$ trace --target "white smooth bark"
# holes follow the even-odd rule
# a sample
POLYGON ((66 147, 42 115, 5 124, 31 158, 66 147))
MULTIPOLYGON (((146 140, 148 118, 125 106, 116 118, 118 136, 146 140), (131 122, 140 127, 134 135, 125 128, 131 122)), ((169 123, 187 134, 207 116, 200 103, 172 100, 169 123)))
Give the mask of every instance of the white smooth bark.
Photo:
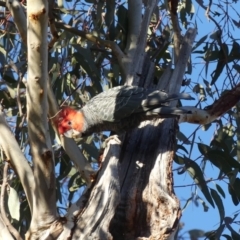
POLYGON ((26 235, 32 239, 39 239, 42 234, 39 229, 45 228, 54 222, 57 218, 56 203, 55 176, 55 171, 54 156, 52 150, 48 127, 48 120, 47 116, 48 112, 47 91, 48 71, 48 38, 47 34, 48 28, 48 0, 29 0, 27 3, 27 21, 28 63, 27 96, 27 117, 29 138, 34 169, 34 178, 35 184, 32 190, 34 198, 33 200, 32 219, 29 231, 26 235))

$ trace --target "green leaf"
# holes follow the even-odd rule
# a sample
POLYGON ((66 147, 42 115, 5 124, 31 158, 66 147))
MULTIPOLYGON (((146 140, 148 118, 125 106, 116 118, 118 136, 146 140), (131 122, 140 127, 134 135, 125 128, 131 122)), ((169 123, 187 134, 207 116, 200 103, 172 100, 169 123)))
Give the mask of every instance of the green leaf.
POLYGON ((226 223, 226 227, 228 228, 231 233, 231 236, 233 240, 239 240, 240 238, 240 234, 237 233, 232 227, 229 223, 226 223))
POLYGON ((221 185, 216 184, 216 187, 218 191, 222 196, 224 199, 225 197, 225 193, 221 187, 219 186, 221 185))
POLYGON ((240 45, 235 41, 233 41, 233 43, 231 51, 228 58, 228 62, 230 62, 235 60, 239 60, 240 58, 240 45))
POLYGON ((108 27, 108 32, 109 40, 113 41, 115 38, 115 25, 114 27, 115 20, 114 15, 115 17, 115 0, 110 0, 106 1, 106 11, 105 20, 106 24, 108 27))
POLYGON ((227 175, 227 174, 231 172, 232 170, 231 166, 226 162, 224 156, 223 157, 223 152, 218 150, 213 150, 208 146, 204 144, 200 143, 198 143, 198 147, 200 152, 208 159, 210 160, 212 164, 213 164, 220 169, 220 173, 223 172, 227 175))
POLYGON ((202 172, 200 168, 197 163, 189 159, 185 158, 185 164, 186 170, 187 170, 189 174, 198 186, 204 195, 205 197, 212 206, 215 207, 211 196, 206 183, 202 172))
POLYGON ((232 189, 239 200, 240 200, 240 187, 239 189, 240 183, 240 179, 239 178, 235 178, 235 180, 232 184, 230 181, 230 185, 232 186, 232 189))
POLYGON ((19 197, 17 192, 14 188, 10 187, 10 191, 8 199, 8 206, 9 212, 11 216, 12 219, 19 221, 20 217, 20 204, 19 197))
POLYGON ((191 142, 190 151, 189 155, 190 157, 194 146, 196 134, 196 131, 194 131, 191 142))
POLYGON ((224 237, 228 240, 232 240, 232 239, 229 235, 225 234, 223 234, 222 237, 224 237))
POLYGON ((31 213, 28 202, 26 199, 23 199, 20 205, 20 219, 19 223, 20 222, 24 221, 24 225, 25 229, 28 229, 30 225, 31 213))
POLYGON ((193 51, 198 48, 201 44, 205 42, 205 41, 208 37, 208 33, 207 35, 203 36, 195 45, 192 50, 193 51))
POLYGON ((175 154, 174 159, 173 158, 174 162, 175 162, 180 165, 181 165, 185 164, 185 160, 181 157, 179 155, 175 154))
POLYGON ((89 48, 83 48, 76 44, 77 45, 73 45, 76 51, 73 55, 78 63, 80 63, 80 64, 90 77, 91 79, 94 83, 96 87, 97 93, 103 92, 102 91, 102 87, 100 83, 101 79, 100 69, 98 68, 97 67, 94 61, 89 48))
POLYGON ((191 197, 188 199, 187 200, 185 204, 182 208, 182 212, 184 212, 184 211, 192 200, 192 197, 191 197))
POLYGON ((56 184, 56 199, 61 203, 59 204, 63 204, 63 198, 61 190, 61 185, 59 180, 57 178, 55 182, 56 184))
POLYGON ((190 239, 197 239, 205 236, 205 232, 203 230, 197 229, 191 229, 193 230, 189 230, 188 232, 190 236, 190 239))
POLYGON ((207 80, 203 79, 203 81, 206 87, 206 91, 210 97, 213 97, 213 95, 212 91, 211 86, 207 80))
POLYGON ((232 184, 228 184, 228 190, 232 198, 232 200, 235 206, 237 206, 239 204, 239 200, 238 195, 237 195, 233 186, 230 185, 232 184))
POLYGON ((211 148, 207 145, 200 143, 198 143, 198 148, 201 154, 207 157, 208 152, 211 151, 211 148))
POLYGON ((127 33, 128 23, 128 12, 127 8, 123 5, 120 5, 118 8, 117 14, 118 18, 118 24, 120 27, 125 33, 125 34, 127 33))
POLYGON ((215 239, 220 239, 221 236, 223 231, 224 231, 225 227, 225 224, 221 224, 217 230, 216 229, 215 239))
POLYGON ((224 141, 219 141, 222 139, 216 138, 212 140, 210 145, 213 146, 215 146, 222 149, 224 152, 228 153, 229 152, 229 148, 228 147, 224 141))
POLYGON ((178 131, 177 133, 177 137, 179 141, 181 141, 185 144, 190 144, 191 142, 189 140, 182 132, 178 131))
POLYGON ((224 219, 225 215, 225 211, 223 203, 221 198, 218 194, 217 191, 213 190, 215 189, 210 188, 211 194, 213 199, 217 206, 219 212, 220 218, 220 225, 221 225, 224 219))
POLYGON ((215 69, 211 75, 212 77, 211 85, 215 84, 215 83, 219 77, 223 70, 226 64, 226 60, 228 59, 226 59, 228 52, 228 48, 227 44, 223 43, 222 46, 221 50, 219 51, 218 62, 216 69, 215 69))
POLYGON ((214 40, 219 40, 221 36, 221 31, 220 30, 216 30, 216 31, 212 33, 209 37, 214 40))
POLYGON ((88 160, 90 156, 96 160, 98 160, 99 156, 99 150, 93 143, 89 144, 85 143, 82 143, 82 148, 84 153, 85 150, 87 152, 83 154, 87 154, 89 155, 88 160))
MULTIPOLYGON (((204 60, 207 62, 211 61, 215 61, 219 59, 220 53, 217 49, 217 51, 212 51, 209 49, 206 53, 204 57, 204 60)), ((213 85, 212 83, 211 85, 213 85)))
POLYGON ((197 199, 197 201, 199 201, 203 207, 204 212, 208 212, 209 208, 205 201, 201 198, 198 196, 197 199))
POLYGON ((0 46, 0 60, 1 64, 5 65, 6 63, 6 57, 7 53, 5 49, 0 46))
POLYGON ((214 230, 210 231, 209 231, 205 233, 206 238, 210 240, 216 240, 215 235, 216 237, 216 231, 214 230))
POLYGON ((68 156, 64 155, 64 157, 63 155, 60 163, 60 170, 58 178, 57 176, 58 181, 59 181, 68 175, 72 168, 73 167, 71 161, 70 161, 68 156))
POLYGON ((79 173, 77 172, 71 176, 68 183, 68 187, 69 189, 72 188, 72 187, 74 183, 74 182, 79 175, 79 173))
POLYGON ((239 73, 240 73, 240 65, 238 64, 233 64, 233 68, 239 73))
POLYGON ((187 155, 188 153, 188 152, 186 148, 184 146, 177 144, 176 147, 176 152, 177 150, 181 150, 184 151, 187 155))
POLYGON ((200 84, 196 84, 193 89, 193 92, 195 92, 199 94, 200 94, 200 100, 202 101, 206 99, 206 95, 204 87, 200 84))
POLYGON ((231 156, 220 150, 213 150, 208 146, 204 144, 200 143, 198 143, 198 147, 200 152, 208 159, 225 174, 228 175, 232 173, 232 169, 233 167, 237 167, 238 169, 239 163, 235 160, 231 157, 231 156))

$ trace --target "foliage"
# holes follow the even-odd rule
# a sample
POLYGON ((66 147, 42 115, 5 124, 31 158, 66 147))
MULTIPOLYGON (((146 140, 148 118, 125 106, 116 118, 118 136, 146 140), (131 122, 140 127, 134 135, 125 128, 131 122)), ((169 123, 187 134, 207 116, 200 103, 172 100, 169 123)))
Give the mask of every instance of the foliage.
MULTIPOLYGON (((58 37, 49 51, 49 80, 59 106, 67 104, 82 107, 89 99, 106 89, 123 84, 123 74, 117 58, 109 46, 107 41, 114 41, 123 52, 126 47, 126 41, 128 30, 128 10, 127 3, 120 1, 72 1, 68 0, 61 6, 54 5, 53 12, 57 29, 58 37), (64 27, 61 21, 67 24, 69 28, 64 27), (73 31, 78 28, 78 32, 73 31)), ((198 128, 187 137, 183 132, 178 132, 178 142, 174 160, 178 169, 178 175, 188 173, 192 180, 192 184, 200 189, 202 196, 195 189, 190 195, 183 210, 190 201, 202 203, 205 212, 210 208, 217 208, 219 215, 219 224, 212 232, 207 232, 197 229, 189 231, 190 238, 195 239, 204 236, 209 239, 219 239, 221 235, 227 239, 238 239, 240 235, 234 224, 238 224, 239 212, 234 213, 231 217, 226 214, 226 207, 224 203, 226 195, 230 195, 234 205, 239 206, 240 198, 239 182, 240 158, 240 140, 239 131, 240 125, 239 112, 240 108, 239 103, 235 108, 230 110, 222 117, 215 122, 203 127, 206 132, 213 132, 211 141, 208 146, 206 140, 196 139, 202 129, 198 128), (211 176, 206 176, 205 171, 210 166, 219 175, 215 178, 211 176), (214 182, 214 188, 209 185, 214 182), (228 191, 222 185, 226 184, 228 191)), ((240 46, 234 31, 240 27, 238 20, 237 2, 227 3, 222 1, 210 4, 207 9, 200 0, 194 3, 190 0, 179 1, 178 12, 183 30, 188 28, 190 24, 200 25, 200 19, 204 17, 204 12, 195 9, 207 10, 207 16, 211 23, 211 28, 196 40, 182 86, 183 91, 193 92, 199 100, 198 106, 202 108, 206 107, 239 82, 240 62, 240 46), (225 7, 231 8, 226 12, 225 7)), ((1 83, 0 94, 1 104, 4 108, 8 122, 16 138, 30 165, 32 164, 29 148, 26 117, 27 52, 26 48, 19 35, 12 17, 2 11, 0 49, 0 67, 1 83)), ((155 65, 154 83, 157 83, 159 79, 173 58, 172 51, 173 46, 172 39, 173 30, 167 2, 159 1, 153 15, 148 31, 146 50, 155 65)), ((56 175, 56 185, 58 213, 64 215, 68 206, 74 202, 82 193, 85 187, 85 181, 79 176, 76 168, 61 147, 53 130, 50 125, 51 140, 54 148, 56 175)), ((8 205, 11 223, 24 234, 30 225, 30 213, 25 195, 18 176, 14 174, 14 169, 9 169, 8 174, 10 179, 9 184, 8 205)), ((95 134, 87 138, 79 140, 78 144, 84 155, 93 166, 97 169, 99 160, 99 151, 107 137, 108 133, 95 134)), ((6 158, 1 154, 1 169, 6 158)), ((179 232, 179 239, 185 238, 179 232)))

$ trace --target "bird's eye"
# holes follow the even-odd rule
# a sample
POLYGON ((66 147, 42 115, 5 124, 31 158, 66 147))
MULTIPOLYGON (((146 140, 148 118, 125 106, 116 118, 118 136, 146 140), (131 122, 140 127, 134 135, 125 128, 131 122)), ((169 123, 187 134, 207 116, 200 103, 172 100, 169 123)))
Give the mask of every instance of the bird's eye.
POLYGON ((68 121, 68 125, 71 126, 72 124, 72 122, 70 121, 68 121))

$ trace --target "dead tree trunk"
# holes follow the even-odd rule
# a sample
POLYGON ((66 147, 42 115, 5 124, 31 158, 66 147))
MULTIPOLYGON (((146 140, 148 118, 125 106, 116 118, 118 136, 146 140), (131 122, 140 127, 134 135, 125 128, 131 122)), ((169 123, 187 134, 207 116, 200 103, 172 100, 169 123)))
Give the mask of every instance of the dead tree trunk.
MULTIPOLYGON (((173 239, 181 216, 181 211, 179 202, 174 193, 173 186, 172 163, 174 154, 175 136, 178 127, 176 119, 171 119, 165 120, 160 119, 153 121, 148 121, 141 123, 139 127, 119 137, 123 143, 119 144, 114 140, 110 140, 109 145, 104 154, 104 161, 94 185, 77 204, 80 210, 77 217, 77 226, 73 234, 73 239, 112 239, 116 240, 145 239, 173 239)), ((143 52, 144 58, 138 72, 142 73, 138 83, 145 87, 154 87, 163 88, 172 92, 180 90, 180 85, 191 50, 191 46, 196 34, 196 30, 190 29, 186 34, 180 53, 180 58, 172 74, 170 69, 166 70, 164 75, 159 81, 158 87, 151 85, 153 78, 153 73, 154 69, 153 64, 143 52)))

